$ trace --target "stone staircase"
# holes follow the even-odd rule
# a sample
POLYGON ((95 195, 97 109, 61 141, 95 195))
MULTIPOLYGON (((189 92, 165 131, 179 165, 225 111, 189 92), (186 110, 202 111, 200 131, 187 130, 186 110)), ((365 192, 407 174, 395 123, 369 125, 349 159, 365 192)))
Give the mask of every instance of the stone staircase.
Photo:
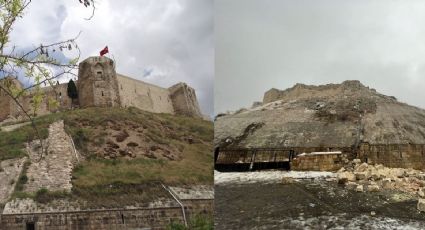
POLYGON ((30 192, 35 192, 41 188, 45 188, 51 191, 71 191, 72 186, 71 181, 73 167, 77 159, 71 137, 65 132, 63 120, 53 123, 49 127, 49 136, 44 142, 44 147, 48 149, 43 155, 42 159, 40 161, 40 143, 34 142, 30 145, 27 148, 31 160, 31 164, 27 170, 28 181, 25 187, 25 191, 30 192))

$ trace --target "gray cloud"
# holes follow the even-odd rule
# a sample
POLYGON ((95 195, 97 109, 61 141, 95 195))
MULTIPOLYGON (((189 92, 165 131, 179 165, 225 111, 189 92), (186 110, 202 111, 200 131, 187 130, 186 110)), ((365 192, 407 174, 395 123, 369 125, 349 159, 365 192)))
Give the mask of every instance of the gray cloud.
POLYGON ((422 90, 425 86, 425 2, 412 0, 404 1, 326 0, 322 1, 306 0, 293 1, 287 0, 216 0, 215 27, 216 55, 215 102, 215 113, 250 106, 253 101, 261 101, 264 92, 273 87, 283 89, 291 87, 296 83, 315 84, 337 83, 347 80, 356 79, 384 94, 395 96, 401 101, 420 107, 425 108, 425 91, 422 90))
MULTIPOLYGON (((97 9, 92 20, 88 21, 84 19, 91 15, 90 9, 85 9, 76 1, 63 0, 59 1, 47 0, 40 0, 32 3, 24 18, 18 21, 12 35, 12 40, 21 48, 68 39, 74 37, 81 31, 78 43, 82 53, 82 58, 99 54, 99 51, 108 45, 111 57, 117 61, 117 72, 145 81, 165 87, 168 87, 178 82, 185 82, 195 88, 202 112, 209 115, 213 114, 214 45, 213 40, 213 1, 209 0, 129 0, 123 1, 105 0, 97 1, 97 9), (146 75, 146 70, 151 73, 146 75)), ((64 54, 71 58, 73 54, 64 54)))

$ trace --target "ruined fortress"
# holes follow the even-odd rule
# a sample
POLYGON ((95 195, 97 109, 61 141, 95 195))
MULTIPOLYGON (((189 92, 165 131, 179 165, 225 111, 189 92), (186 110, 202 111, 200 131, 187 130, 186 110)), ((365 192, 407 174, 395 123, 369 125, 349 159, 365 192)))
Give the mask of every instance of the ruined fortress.
POLYGON ((284 165, 299 170, 335 170, 341 168, 344 161, 359 157, 364 162, 382 164, 389 167, 398 167, 420 169, 425 169, 425 110, 400 102, 394 97, 381 94, 357 81, 345 81, 340 84, 330 84, 318 86, 299 84, 285 90, 272 89, 264 93, 263 102, 257 102, 250 108, 241 109, 233 113, 227 114, 221 114, 216 117, 214 143, 216 147, 215 157, 216 165, 236 165, 247 168, 269 166, 284 165))
MULTIPOLYGON (((183 115, 193 117, 201 118, 202 116, 194 89, 184 83, 178 83, 168 88, 164 88, 138 80, 116 73, 114 61, 109 58, 97 56, 87 58, 79 64, 78 79, 76 83, 78 94, 78 100, 73 100, 67 96, 67 91, 68 83, 54 85, 54 86, 42 88, 46 96, 37 109, 36 115, 42 115, 75 107, 85 108, 86 107, 136 107, 143 110, 156 113, 165 113, 183 115), (53 105, 50 100, 55 99, 60 105, 53 105)), ((9 97, 7 93, 0 91, 0 121, 4 120, 9 117, 23 117, 23 110, 9 97)), ((31 111, 33 107, 33 92, 29 90, 29 93, 19 98, 24 110, 31 111)), ((18 90, 23 89, 23 85, 17 79, 11 78, 5 78, 0 83, 10 88, 14 88, 18 90)))

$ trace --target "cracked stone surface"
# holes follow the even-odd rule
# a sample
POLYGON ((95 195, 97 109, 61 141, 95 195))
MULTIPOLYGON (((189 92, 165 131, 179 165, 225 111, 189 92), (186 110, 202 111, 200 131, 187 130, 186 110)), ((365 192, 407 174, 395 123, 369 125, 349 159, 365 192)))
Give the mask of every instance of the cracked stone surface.
POLYGON ((291 88, 281 91, 274 88, 265 93, 263 103, 256 103, 253 107, 230 113, 217 115, 214 126, 214 142, 216 146, 224 147, 228 146, 235 147, 274 147, 297 146, 309 147, 326 146, 334 147, 351 146, 360 141, 376 144, 405 144, 410 143, 425 144, 425 110, 399 102, 393 97, 381 94, 357 81, 346 81, 340 84, 333 84, 314 86, 298 84, 291 88))
POLYGON ((63 120, 53 123, 49 127, 49 136, 45 143, 47 147, 47 153, 39 161, 39 154, 37 150, 40 144, 35 142, 29 146, 27 148, 31 160, 31 164, 27 170, 28 181, 25 187, 25 192, 35 192, 41 188, 45 188, 51 191, 71 191, 72 186, 71 181, 73 165, 76 160, 76 157, 72 145, 70 136, 65 132, 63 120))

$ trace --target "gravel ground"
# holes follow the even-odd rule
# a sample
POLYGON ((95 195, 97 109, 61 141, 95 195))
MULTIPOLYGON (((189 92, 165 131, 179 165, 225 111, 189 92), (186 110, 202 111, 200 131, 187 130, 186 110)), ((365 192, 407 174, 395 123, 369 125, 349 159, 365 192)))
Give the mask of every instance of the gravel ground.
MULTIPOLYGON (((216 178, 215 195, 215 229, 425 229, 425 213, 421 213, 416 209, 417 199, 406 194, 393 191, 367 192, 357 192, 348 190, 334 182, 328 182, 322 175, 318 174, 307 179, 299 179, 292 183, 285 184, 279 183, 276 174, 286 174, 282 172, 259 172, 261 180, 244 180, 248 178, 253 178, 253 174, 241 175, 232 173, 235 179, 231 180, 232 174, 222 175, 216 172, 220 176, 216 178), (265 178, 273 178, 269 182, 265 178)), ((297 171, 292 175, 301 175, 297 171)), ((306 175, 315 175, 310 173, 306 175)))

